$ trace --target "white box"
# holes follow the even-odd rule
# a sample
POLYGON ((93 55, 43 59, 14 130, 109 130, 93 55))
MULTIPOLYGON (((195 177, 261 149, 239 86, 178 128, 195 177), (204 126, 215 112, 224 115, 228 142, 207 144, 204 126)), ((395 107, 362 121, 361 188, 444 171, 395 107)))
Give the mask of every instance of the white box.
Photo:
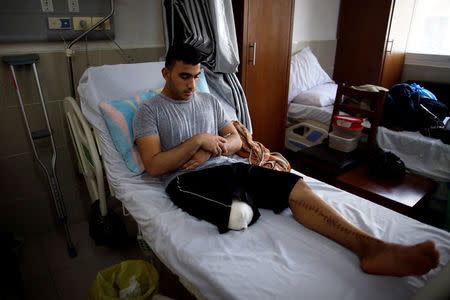
POLYGON ((286 130, 285 143, 285 147, 290 150, 296 152, 301 150, 321 143, 328 135, 328 128, 324 124, 317 122, 309 120, 294 125, 290 127, 286 130))
POLYGON ((363 129, 362 125, 361 128, 356 130, 354 129, 345 128, 337 126, 334 123, 333 126, 333 133, 338 136, 346 138, 352 138, 354 137, 359 138, 363 129))
POLYGON ((350 152, 356 149, 358 145, 359 137, 347 138, 336 135, 333 130, 333 132, 329 133, 329 147, 343 152, 350 152))

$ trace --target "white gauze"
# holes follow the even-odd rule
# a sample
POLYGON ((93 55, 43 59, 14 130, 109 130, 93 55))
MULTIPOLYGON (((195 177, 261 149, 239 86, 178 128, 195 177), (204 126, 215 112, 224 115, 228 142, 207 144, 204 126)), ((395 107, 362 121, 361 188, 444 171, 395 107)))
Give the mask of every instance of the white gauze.
POLYGON ((253 217, 253 212, 251 207, 246 203, 241 201, 236 198, 232 198, 232 203, 229 220, 228 228, 234 230, 239 230, 246 229, 251 221, 253 217))

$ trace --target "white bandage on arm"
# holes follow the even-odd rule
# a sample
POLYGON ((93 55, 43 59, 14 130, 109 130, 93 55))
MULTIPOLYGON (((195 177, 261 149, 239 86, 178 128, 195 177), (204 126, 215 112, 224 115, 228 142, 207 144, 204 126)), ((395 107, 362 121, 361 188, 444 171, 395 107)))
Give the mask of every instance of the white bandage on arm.
POLYGON ((239 230, 246 229, 251 221, 253 217, 253 211, 251 207, 246 203, 241 201, 236 198, 232 198, 232 203, 229 220, 228 228, 234 230, 239 230))

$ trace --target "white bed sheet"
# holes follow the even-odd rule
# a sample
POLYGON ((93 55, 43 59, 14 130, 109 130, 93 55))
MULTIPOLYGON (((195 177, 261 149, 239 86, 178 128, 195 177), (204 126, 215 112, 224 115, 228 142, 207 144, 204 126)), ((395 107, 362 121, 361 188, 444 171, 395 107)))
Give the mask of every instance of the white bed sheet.
POLYGON ((297 223, 288 209, 278 215, 268 210, 261 209, 262 216, 258 222, 243 232, 232 231, 219 235, 215 226, 190 216, 174 205, 166 195, 161 183, 147 175, 132 175, 121 162, 121 158, 111 144, 108 136, 101 134, 101 140, 104 147, 107 173, 116 194, 141 227, 145 239, 162 262, 177 274, 192 284, 208 299, 408 299, 443 267, 450 259, 450 233, 434 228, 311 178, 304 177, 309 186, 349 220, 364 230, 375 236, 391 242, 413 244, 428 239, 434 240, 441 255, 440 267, 426 275, 402 278, 368 275, 361 271, 357 257, 345 248, 297 223))
MULTIPOLYGON (((441 140, 423 136, 420 132, 401 131, 401 132, 391 130, 384 127, 380 126, 377 135, 377 143, 384 151, 391 151, 400 157, 406 165, 406 167, 414 172, 439 181, 450 182, 450 145, 444 144, 441 140)), ((329 126, 333 109, 333 106, 321 107, 311 106, 294 103, 290 103, 288 110, 288 122, 292 125, 301 121, 308 120, 314 120, 325 124, 329 126)))
POLYGON ((445 144, 441 140, 423 136, 420 132, 403 131, 399 132, 393 131, 383 127, 379 127, 377 138, 378 143, 380 147, 387 151, 391 151, 395 153, 407 164, 408 168, 420 174, 425 174, 434 179, 439 181, 450 182, 450 145, 445 144))
MULTIPOLYGON (((85 116, 99 131, 106 173, 116 194, 141 227, 144 237, 161 261, 177 274, 192 284, 208 299, 408 299, 443 267, 450 260, 450 233, 429 226, 313 179, 305 177, 306 182, 320 195, 346 218, 364 230, 387 241, 408 244, 416 243, 428 239, 434 240, 441 255, 440 267, 423 276, 398 277, 367 275, 361 271, 357 257, 348 250, 326 238, 298 224, 287 209, 278 215, 266 210, 261 210, 262 216, 258 222, 244 231, 232 231, 220 236, 215 226, 186 214, 169 200, 160 182, 146 174, 136 175, 129 171, 114 146, 101 116, 92 112, 85 116)), ((79 90, 84 113, 88 107, 94 107, 100 99, 85 99, 84 92, 79 90)))
POLYGON ((261 209, 262 216, 258 222, 244 231, 231 231, 226 234, 218 234, 216 227, 187 214, 173 204, 165 193, 161 183, 146 174, 138 175, 129 172, 107 135, 101 134, 100 138, 105 152, 105 168, 116 194, 141 227, 145 239, 162 262, 177 274, 191 283, 208 299, 408 299, 443 267, 450 259, 450 233, 434 228, 311 178, 304 176, 305 180, 311 188, 349 220, 364 230, 375 236, 391 242, 413 244, 428 239, 434 240, 441 255, 440 267, 426 275, 401 278, 369 275, 361 271, 357 257, 345 248, 297 223, 288 209, 278 215, 268 210, 261 209))

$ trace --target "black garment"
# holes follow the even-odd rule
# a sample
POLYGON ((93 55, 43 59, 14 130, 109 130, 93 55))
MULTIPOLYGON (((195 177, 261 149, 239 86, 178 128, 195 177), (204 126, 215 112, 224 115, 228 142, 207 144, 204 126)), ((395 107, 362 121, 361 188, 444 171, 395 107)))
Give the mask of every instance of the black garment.
POLYGON ((255 223, 261 214, 257 208, 272 209, 275 213, 279 213, 288 207, 288 197, 295 184, 301 177, 292 173, 272 170, 254 165, 242 163, 219 166, 183 174, 173 179, 167 187, 166 191, 173 202, 187 213, 216 225, 220 233, 229 232, 228 225, 232 202, 232 198, 235 197, 249 204, 253 211, 253 218, 249 225, 255 223))
POLYGON ((390 128, 394 127, 404 129, 402 130, 417 131, 421 129, 440 125, 433 115, 429 114, 428 111, 438 117, 438 119, 442 120, 449 115, 449 108, 442 102, 421 96, 419 92, 415 90, 408 84, 397 84, 392 87, 387 94, 380 125, 390 128), (427 109, 423 109, 422 104, 427 109))

